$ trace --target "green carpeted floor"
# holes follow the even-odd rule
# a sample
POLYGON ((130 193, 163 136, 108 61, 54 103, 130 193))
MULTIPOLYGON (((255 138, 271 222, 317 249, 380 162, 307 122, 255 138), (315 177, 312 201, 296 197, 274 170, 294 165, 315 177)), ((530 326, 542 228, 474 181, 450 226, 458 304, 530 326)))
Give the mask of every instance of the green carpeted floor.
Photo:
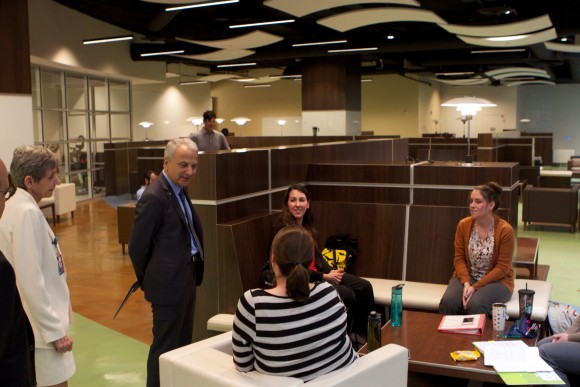
POLYGON ((69 387, 111 387, 115 386, 142 387, 146 385, 146 364, 149 346, 92 321, 76 313, 69 333, 74 340, 74 355, 78 372, 69 380, 69 387))

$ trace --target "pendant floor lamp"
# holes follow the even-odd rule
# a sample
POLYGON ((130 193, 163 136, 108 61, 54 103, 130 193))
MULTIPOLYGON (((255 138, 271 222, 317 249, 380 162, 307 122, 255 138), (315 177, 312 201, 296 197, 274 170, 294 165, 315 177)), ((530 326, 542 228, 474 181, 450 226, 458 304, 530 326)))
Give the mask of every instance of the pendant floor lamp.
POLYGON ((464 119, 467 123, 467 154, 465 158, 465 163, 470 165, 473 161, 473 156, 470 151, 470 123, 474 116, 485 107, 496 107, 497 105, 485 99, 476 97, 460 97, 458 98, 454 98, 442 104, 443 107, 455 107, 457 111, 459 111, 462 117, 462 122, 464 119))

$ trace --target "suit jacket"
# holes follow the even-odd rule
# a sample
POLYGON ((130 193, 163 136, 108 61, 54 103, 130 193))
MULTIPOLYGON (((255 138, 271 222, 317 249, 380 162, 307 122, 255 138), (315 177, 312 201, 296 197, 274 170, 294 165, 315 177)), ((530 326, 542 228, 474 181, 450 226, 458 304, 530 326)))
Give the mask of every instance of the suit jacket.
MULTIPOLYGON (((191 274, 194 269, 191 257, 191 240, 189 230, 185 216, 179 202, 164 174, 160 174, 159 178, 149 186, 137 203, 136 213, 129 245, 129 253, 138 281, 145 294, 145 298, 153 304, 166 305, 176 305, 180 300, 179 296, 185 294, 192 286, 201 285, 204 271, 204 263, 202 259, 198 259, 195 264, 195 279, 191 274)), ((200 243, 199 250, 203 255, 203 235, 200 221, 188 198, 187 202, 191 209, 194 229, 200 243)))
POLYGON ((67 272, 63 260, 59 261, 66 270, 61 274, 57 257, 57 250, 60 254, 60 247, 54 243, 55 237, 53 232, 33 197, 26 191, 19 188, 14 196, 6 204, 6 209, 0 221, 0 248, 14 268, 17 283, 23 306, 33 328, 36 348, 54 349, 53 342, 67 335, 69 326, 72 321, 72 313, 69 290, 66 282, 67 272))

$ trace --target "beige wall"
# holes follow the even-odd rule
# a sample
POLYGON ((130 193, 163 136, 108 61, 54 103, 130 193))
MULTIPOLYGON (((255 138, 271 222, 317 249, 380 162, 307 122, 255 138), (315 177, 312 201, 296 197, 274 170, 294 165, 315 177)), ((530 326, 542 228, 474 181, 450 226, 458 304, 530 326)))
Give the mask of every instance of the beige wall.
POLYGON ((419 97, 419 83, 397 75, 378 75, 373 77, 373 82, 365 82, 361 85, 362 127, 362 131, 374 131, 375 135, 397 134, 403 137, 414 137, 418 135, 419 123, 418 119, 419 97))
POLYGON ((262 88, 245 88, 242 83, 234 81, 223 81, 212 84, 211 91, 211 96, 214 102, 214 108, 218 117, 223 117, 228 121, 221 124, 220 128, 226 127, 237 135, 250 136, 262 136, 262 119, 267 118, 297 117, 301 116, 301 82, 290 80, 280 80, 272 83, 272 87, 262 88), (230 121, 233 117, 249 117, 252 121, 247 123, 242 127, 230 121))

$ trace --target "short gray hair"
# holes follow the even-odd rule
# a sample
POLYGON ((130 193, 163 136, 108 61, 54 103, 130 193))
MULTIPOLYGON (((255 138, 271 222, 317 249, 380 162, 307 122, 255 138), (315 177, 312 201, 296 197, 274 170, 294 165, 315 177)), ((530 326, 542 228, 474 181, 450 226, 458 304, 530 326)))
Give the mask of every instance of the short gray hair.
POLYGON ((178 147, 183 145, 196 152, 198 152, 198 148, 195 142, 194 142, 189 138, 176 138, 178 139, 173 139, 168 142, 165 148, 164 155, 165 160, 169 161, 173 158, 178 147))
POLYGON ((18 187, 26 190, 26 186, 24 184, 24 178, 27 176, 31 176, 34 182, 37 182, 46 176, 47 171, 57 168, 58 164, 58 160, 55 154, 48 149, 42 146, 20 145, 14 151, 12 161, 10 167, 10 171, 14 184, 18 187))

